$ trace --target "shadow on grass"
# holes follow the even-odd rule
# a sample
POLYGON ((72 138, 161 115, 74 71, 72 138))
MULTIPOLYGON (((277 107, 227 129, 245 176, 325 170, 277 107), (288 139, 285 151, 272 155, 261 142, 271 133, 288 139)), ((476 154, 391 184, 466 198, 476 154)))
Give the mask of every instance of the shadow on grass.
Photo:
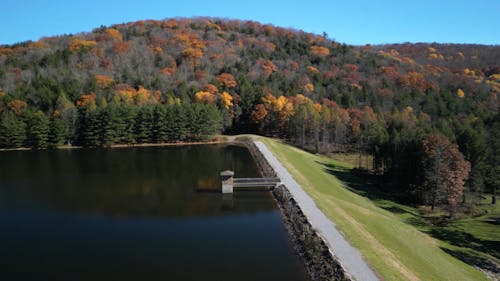
MULTIPOLYGON (((388 188, 383 189, 379 183, 384 180, 377 178, 380 176, 374 176, 358 170, 339 167, 334 165, 316 161, 323 166, 324 171, 334 176, 344 183, 346 188, 355 193, 368 198, 373 201, 382 201, 387 200, 402 204, 408 203, 408 199, 406 195, 396 190, 391 190, 388 188)), ((409 213, 409 211, 394 205, 387 206, 381 203, 376 205, 394 213, 409 213)), ((385 186, 390 186, 386 184, 385 186)))
POLYGON ((441 247, 442 250, 456 258, 470 265, 476 266, 480 268, 485 269, 494 273, 499 274, 500 274, 500 269, 498 265, 487 259, 469 254, 465 252, 456 250, 453 250, 441 247))
MULTIPOLYGON (((418 212, 409 210, 397 205, 410 205, 404 195, 398 194, 396 189, 390 187, 385 189, 381 188, 380 182, 385 180, 364 174, 355 170, 342 168, 331 164, 320 162, 316 162, 324 166, 324 171, 334 176, 344 183, 346 188, 355 193, 368 198, 379 207, 384 209, 397 215, 407 215, 404 220, 409 224, 414 226, 421 231, 427 233, 435 238, 455 246, 461 247, 488 254, 496 258, 500 258, 500 246, 497 241, 485 240, 477 238, 469 233, 451 228, 453 227, 448 224, 452 222, 446 218, 439 217, 433 218, 424 218, 418 212)), ((498 272, 498 268, 493 262, 478 255, 469 254, 461 251, 454 251, 443 248, 446 252, 468 264, 478 266, 494 272, 498 272)), ((498 223, 498 221, 494 220, 490 223, 498 223)))
POLYGON ((417 213, 397 205, 409 205, 408 196, 397 191, 391 188, 382 189, 380 183, 384 179, 380 179, 376 176, 369 175, 363 172, 352 169, 341 168, 331 164, 320 162, 316 162, 324 166, 324 171, 334 176, 344 183, 345 188, 355 193, 368 198, 379 207, 397 215, 402 215, 407 214, 406 222, 412 225, 421 228, 426 227, 430 224, 417 213))
POLYGON ((468 233, 463 231, 440 227, 433 227, 427 232, 432 236, 440 240, 445 241, 452 245, 471 249, 480 252, 485 253, 500 259, 500 244, 496 241, 486 240, 480 239, 468 233))
POLYGON ((486 223, 491 224, 496 226, 500 226, 500 217, 494 217, 492 218, 487 219, 489 220, 485 220, 486 223))

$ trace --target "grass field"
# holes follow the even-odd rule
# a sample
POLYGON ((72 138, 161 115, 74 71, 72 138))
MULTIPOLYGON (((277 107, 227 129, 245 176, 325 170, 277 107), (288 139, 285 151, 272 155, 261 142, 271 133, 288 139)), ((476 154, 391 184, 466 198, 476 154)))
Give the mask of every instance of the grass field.
MULTIPOLYGON (((432 231, 421 218, 418 212, 413 208, 395 203, 389 200, 362 195, 358 186, 363 184, 353 173, 350 165, 339 162, 327 157, 308 153, 293 147, 268 138, 258 137, 284 165, 304 189, 315 201, 318 206, 330 219, 336 223, 338 228, 353 245, 358 248, 366 260, 383 280, 489 280, 483 274, 473 267, 452 256, 463 248, 433 238, 427 233, 432 231)), ((458 224, 445 228, 454 227, 462 227, 458 224)), ((470 225, 471 230, 476 228, 470 225)))

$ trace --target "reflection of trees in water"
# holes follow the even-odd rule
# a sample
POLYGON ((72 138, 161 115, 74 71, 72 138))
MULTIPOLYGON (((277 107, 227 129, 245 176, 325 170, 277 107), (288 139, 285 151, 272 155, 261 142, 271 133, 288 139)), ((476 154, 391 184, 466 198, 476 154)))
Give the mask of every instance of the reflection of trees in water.
POLYGON ((11 170, 15 172, 5 180, 11 183, 26 181, 34 183, 14 192, 26 192, 21 196, 38 202, 49 209, 71 211, 88 214, 99 214, 123 216, 159 216, 174 217, 215 215, 227 212, 255 212, 275 208, 269 194, 264 192, 250 193, 246 192, 234 194, 231 206, 219 193, 197 193, 197 188, 213 188, 219 186, 219 171, 232 168, 240 177, 258 177, 257 167, 246 148, 235 146, 186 146, 176 147, 124 148, 116 149, 86 149, 66 151, 23 152, 4 162, 0 166, 7 176, 11 170))

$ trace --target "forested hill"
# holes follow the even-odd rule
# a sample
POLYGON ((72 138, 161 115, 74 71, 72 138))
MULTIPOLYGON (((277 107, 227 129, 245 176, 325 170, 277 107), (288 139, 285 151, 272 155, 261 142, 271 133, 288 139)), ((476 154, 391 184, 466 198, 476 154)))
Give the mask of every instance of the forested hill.
POLYGON ((355 47, 333 41, 327 37, 255 22, 207 18, 150 20, 98 28, 88 33, 43 38, 36 42, 25 42, 0 48, 0 148, 27 147, 44 148, 65 143, 87 146, 104 146, 117 143, 166 142, 203 139, 220 132, 254 132, 286 138, 302 146, 324 151, 341 148, 362 150, 374 154, 376 168, 387 173, 394 169, 400 174, 412 173, 422 140, 431 133, 443 134, 446 141, 457 144, 459 149, 472 164, 472 173, 485 173, 487 165, 496 165, 492 151, 499 147, 495 139, 499 127, 500 46, 420 44, 407 44, 355 47))
POLYGON ((500 46, 464 45, 410 44, 352 47, 313 34, 245 21, 197 18, 193 19, 174 19, 163 21, 143 21, 98 28, 89 33, 45 38, 38 41, 0 47, 0 80, 1 110, 3 114, 13 113, 19 117, 22 110, 41 110, 45 115, 68 118, 66 111, 95 104, 98 108, 110 103, 133 105, 188 103, 196 102, 217 104, 225 117, 225 128, 254 131, 263 120, 251 120, 257 104, 265 103, 263 98, 286 96, 303 98, 324 104, 323 99, 329 99, 344 108, 362 108, 367 105, 377 113, 411 110, 413 114, 426 113, 433 120, 443 117, 478 115, 484 117, 498 110, 500 85, 500 46))

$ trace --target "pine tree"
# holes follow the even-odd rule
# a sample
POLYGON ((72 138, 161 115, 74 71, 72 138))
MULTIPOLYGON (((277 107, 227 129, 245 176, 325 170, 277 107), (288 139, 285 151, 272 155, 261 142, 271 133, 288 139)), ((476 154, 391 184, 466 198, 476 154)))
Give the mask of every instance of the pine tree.
POLYGON ((66 122, 60 118, 52 117, 50 121, 50 127, 49 138, 48 142, 50 147, 56 147, 60 145, 63 145, 66 139, 68 139, 69 130, 66 122))
POLYGON ((78 108, 77 125, 77 144, 88 147, 96 147, 101 146, 101 133, 102 123, 99 114, 99 110, 95 109, 87 108, 78 108))
POLYGON ((148 105, 144 105, 146 106, 141 107, 138 112, 136 117, 134 130, 135 134, 135 138, 138 143, 145 143, 153 141, 154 123, 154 107, 148 105))
POLYGON ((123 144, 132 144, 136 142, 134 130, 135 126, 135 122, 137 114, 137 107, 130 105, 121 105, 118 109, 118 124, 117 128, 119 137, 119 142, 123 144))
POLYGON ((168 121, 167 118, 167 107, 164 105, 159 104, 154 107, 153 114, 153 130, 152 135, 153 141, 157 143, 161 143, 168 142, 169 138, 169 134, 166 129, 166 125, 168 121))
POLYGON ((492 119, 489 125, 488 134, 488 143, 490 146, 490 153, 488 157, 486 167, 487 172, 486 183, 490 189, 492 196, 491 204, 496 204, 496 195, 497 189, 500 185, 500 113, 497 113, 492 119))
POLYGON ((0 118, 0 147, 5 148, 18 148, 23 146, 26 139, 26 124, 22 120, 18 120, 15 114, 9 112, 5 112, 0 118))
POLYGON ((49 142, 50 120, 43 112, 39 111, 35 111, 35 112, 31 114, 28 118, 28 132, 27 137, 28 137, 27 141, 30 146, 39 149, 44 149, 48 147, 49 142))
POLYGON ((222 129, 222 119, 220 111, 213 105, 205 105, 201 111, 200 121, 202 125, 201 124, 200 136, 202 139, 206 139, 211 136, 216 134, 220 134, 222 129))
POLYGON ((109 146, 115 144, 119 141, 120 127, 119 129, 120 118, 118 113, 117 104, 112 103, 100 110, 99 118, 99 122, 101 125, 100 129, 100 133, 99 133, 102 145, 109 146))

